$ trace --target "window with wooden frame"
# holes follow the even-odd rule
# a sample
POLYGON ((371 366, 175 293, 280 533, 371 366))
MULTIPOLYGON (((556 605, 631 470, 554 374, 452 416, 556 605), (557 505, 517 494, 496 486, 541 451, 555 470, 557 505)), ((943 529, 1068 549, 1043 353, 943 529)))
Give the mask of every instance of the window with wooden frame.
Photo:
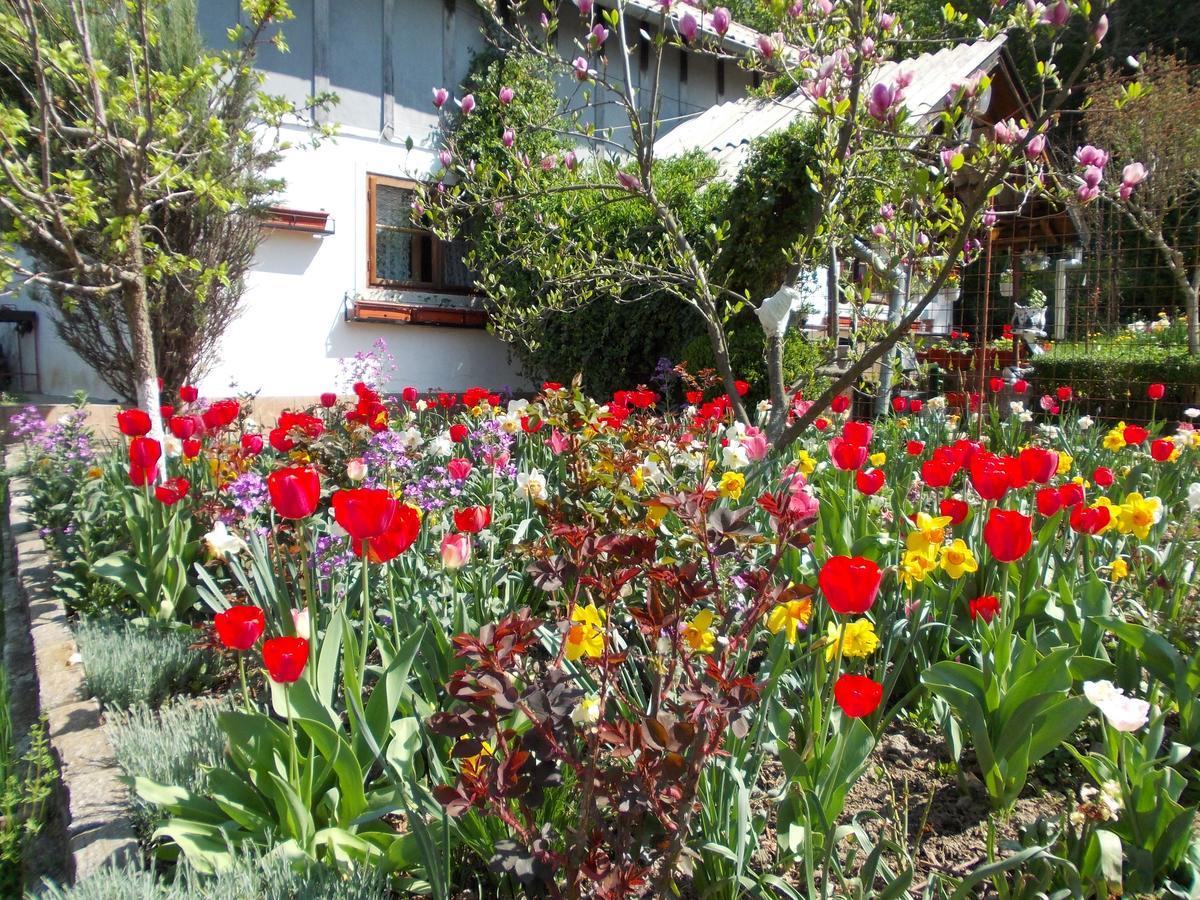
POLYGON ((474 278, 464 261, 467 250, 463 241, 445 242, 418 224, 413 213, 417 184, 413 181, 370 174, 368 181, 368 284, 373 287, 416 290, 452 294, 470 294, 474 278))

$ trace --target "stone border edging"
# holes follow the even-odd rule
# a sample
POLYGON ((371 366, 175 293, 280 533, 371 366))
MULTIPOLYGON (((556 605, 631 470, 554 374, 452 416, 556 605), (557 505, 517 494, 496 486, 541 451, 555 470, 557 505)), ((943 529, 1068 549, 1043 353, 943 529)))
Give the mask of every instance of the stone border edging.
MULTIPOLYGON (((27 616, 37 694, 37 708, 46 719, 49 742, 59 765, 62 789, 56 792, 70 853, 70 864, 65 874, 78 881, 108 862, 140 852, 129 811, 128 794, 104 726, 100 703, 85 692, 82 664, 70 662, 77 650, 63 603, 47 587, 53 575, 50 557, 34 523, 27 514, 29 500, 27 479, 16 475, 9 481, 8 535, 14 566, 16 602, 27 616)), ((23 615, 18 622, 9 621, 6 644, 24 636, 12 634, 25 624, 23 615)), ((9 472, 15 472, 21 456, 10 449, 5 460, 9 472)))

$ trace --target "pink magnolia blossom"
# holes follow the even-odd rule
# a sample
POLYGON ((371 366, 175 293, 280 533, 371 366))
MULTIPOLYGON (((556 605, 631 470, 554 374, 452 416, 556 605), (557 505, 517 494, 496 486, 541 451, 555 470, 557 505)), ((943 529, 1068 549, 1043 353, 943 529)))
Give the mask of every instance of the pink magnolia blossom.
POLYGON ((609 30, 601 24, 597 23, 591 30, 587 41, 592 48, 598 48, 603 46, 610 34, 609 30))
POLYGON ((587 60, 581 56, 575 58, 572 64, 576 79, 580 81, 587 81, 590 75, 587 60))
POLYGON ((636 176, 625 172, 618 172, 616 177, 621 186, 631 191, 636 191, 640 186, 640 181, 636 176))
POLYGON ((757 41, 759 51, 763 57, 769 59, 773 57, 775 52, 774 42, 770 36, 764 34, 760 34, 757 41))
POLYGON ((591 15, 593 7, 593 0, 576 0, 576 4, 581 15, 586 17, 591 15))
POLYGON ((1097 187, 1101 182, 1103 178, 1103 173, 1101 169, 1093 165, 1088 165, 1083 174, 1083 179, 1086 185, 1093 188, 1097 187))
POLYGON ((1133 162, 1123 168, 1121 180, 1123 185, 1127 185, 1135 187, 1143 182, 1148 176, 1148 172, 1143 164, 1139 162, 1133 162))
POLYGON ((442 108, 449 98, 449 92, 446 88, 441 87, 432 89, 433 101, 434 106, 439 109, 442 108))
POLYGON ((894 118, 894 108, 898 101, 897 96, 899 92, 895 86, 880 82, 872 87, 868 101, 868 113, 878 121, 888 121, 894 118))
POLYGON ((515 141, 515 131, 511 128, 505 128, 502 135, 502 143, 505 148, 512 148, 515 141))
POLYGON ((506 105, 510 104, 514 98, 515 92, 513 88, 508 86, 503 86, 498 93, 498 98, 501 104, 506 105))
POLYGON ((577 155, 572 149, 564 155, 563 161, 564 165, 569 171, 573 171, 577 164, 577 155))
POLYGON ((1108 32, 1109 26, 1109 21, 1107 15, 1101 15, 1092 30, 1091 37, 1093 43, 1097 45, 1101 44, 1108 32))
POLYGON ((695 39, 698 29, 698 23, 694 16, 688 11, 681 18, 678 23, 677 28, 678 32, 685 42, 690 42, 695 39))
POLYGON ((548 171, 553 169, 557 163, 557 158, 554 154, 550 154, 543 157, 540 164, 543 171, 548 171))
POLYGON ((1109 156, 1107 152, 1092 145, 1086 145, 1076 150, 1075 158, 1078 164, 1085 167, 1092 166, 1103 170, 1107 165, 1109 160, 1109 156))
POLYGON ((443 168, 448 169, 452 162, 452 154, 447 150, 443 150, 439 152, 439 161, 443 168))
POLYGON ((878 17, 878 24, 882 31, 888 32, 895 26, 896 18, 894 14, 885 12, 881 12, 878 17))
POLYGON ((825 15, 829 15, 832 11, 834 6, 832 0, 815 0, 813 8, 825 15))
POLYGON ((1098 186, 1090 186, 1085 183, 1079 186, 1076 191, 1077 198, 1083 203, 1089 203, 1096 199, 1100 194, 1100 190, 1098 186))
POLYGON ((1043 14, 1042 23, 1050 25, 1054 27, 1060 28, 1066 25, 1070 18, 1071 12, 1070 8, 1066 0, 1057 0, 1057 3, 1047 8, 1043 14))
POLYGON ((1044 134, 1037 134, 1028 141, 1025 148, 1025 154, 1029 159, 1034 160, 1041 156, 1046 149, 1047 139, 1044 134))
POLYGON ((724 7, 716 7, 713 11, 711 17, 711 25, 718 35, 722 36, 726 34, 732 22, 731 15, 728 9, 724 7))
POLYGON ((464 115, 468 115, 475 109, 476 103, 473 94, 467 94, 460 100, 456 100, 457 105, 459 106, 464 115))

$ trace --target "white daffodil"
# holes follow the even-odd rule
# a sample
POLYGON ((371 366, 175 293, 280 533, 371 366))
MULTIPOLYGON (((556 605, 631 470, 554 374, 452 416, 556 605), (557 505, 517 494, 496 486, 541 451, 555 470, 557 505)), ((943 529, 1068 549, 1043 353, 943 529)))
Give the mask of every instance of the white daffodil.
POLYGON ((547 483, 545 475, 536 469, 531 471, 518 473, 516 481, 518 490, 533 500, 544 499, 546 495, 547 483))
POLYGON ((226 560, 230 554, 235 555, 249 550, 246 542, 239 536, 228 531, 224 522, 218 520, 212 530, 205 535, 203 539, 208 550, 212 557, 221 560, 226 560))

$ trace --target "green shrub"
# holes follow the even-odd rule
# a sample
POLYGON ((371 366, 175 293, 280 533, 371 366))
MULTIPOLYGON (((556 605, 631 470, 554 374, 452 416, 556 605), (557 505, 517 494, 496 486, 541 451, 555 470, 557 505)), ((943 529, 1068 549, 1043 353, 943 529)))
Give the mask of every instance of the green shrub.
MULTIPOLYGON (((767 396, 768 384, 765 357, 765 335, 755 319, 746 318, 730 329, 729 347, 732 367, 738 377, 750 383, 751 390, 747 398, 753 403, 767 396)), ((824 339, 813 339, 800 330, 793 329, 788 332, 785 345, 783 363, 785 378, 789 384, 799 382, 802 396, 811 397, 825 386, 825 380, 815 372, 826 360, 829 345, 824 339)), ((683 349, 679 362, 686 362, 688 370, 693 373, 715 366, 715 360, 707 334, 702 333, 690 341, 683 349)))
POLYGON ((214 876, 201 876, 181 862, 173 882, 158 878, 138 859, 107 865, 72 887, 49 886, 39 897, 55 900, 247 900, 297 900, 311 898, 323 900, 375 900, 388 896, 386 877, 378 871, 366 868, 345 871, 310 863, 295 869, 287 858, 281 855, 259 855, 251 853, 237 858, 231 869, 214 876))
POLYGON ((217 663, 212 653, 190 648, 192 637, 186 632, 142 627, 129 623, 84 622, 76 629, 76 639, 83 662, 87 690, 106 707, 128 708, 137 704, 156 706, 173 694, 198 692, 210 685, 217 663))
MULTIPOLYGON (((181 700, 167 705, 156 711, 144 705, 137 705, 126 711, 118 711, 109 717, 107 727, 117 761, 129 776, 148 778, 160 783, 199 791, 204 789, 205 768, 220 764, 226 740, 217 723, 217 714, 228 706, 229 702, 198 702, 181 700)), ((133 801, 135 818, 145 834, 150 831, 158 817, 154 809, 135 796, 133 801)))
POLYGON ((1032 362, 1034 373, 1032 380, 1038 393, 1052 393, 1060 385, 1071 385, 1083 411, 1110 419, 1148 421, 1153 407, 1159 419, 1177 420, 1183 418, 1183 410, 1200 405, 1200 357, 1189 357, 1185 346, 1172 345, 1133 336, 1120 335, 1098 339, 1087 343, 1061 343, 1032 362), (1148 385, 1156 382, 1166 384, 1166 397, 1154 407, 1145 395, 1148 385))

